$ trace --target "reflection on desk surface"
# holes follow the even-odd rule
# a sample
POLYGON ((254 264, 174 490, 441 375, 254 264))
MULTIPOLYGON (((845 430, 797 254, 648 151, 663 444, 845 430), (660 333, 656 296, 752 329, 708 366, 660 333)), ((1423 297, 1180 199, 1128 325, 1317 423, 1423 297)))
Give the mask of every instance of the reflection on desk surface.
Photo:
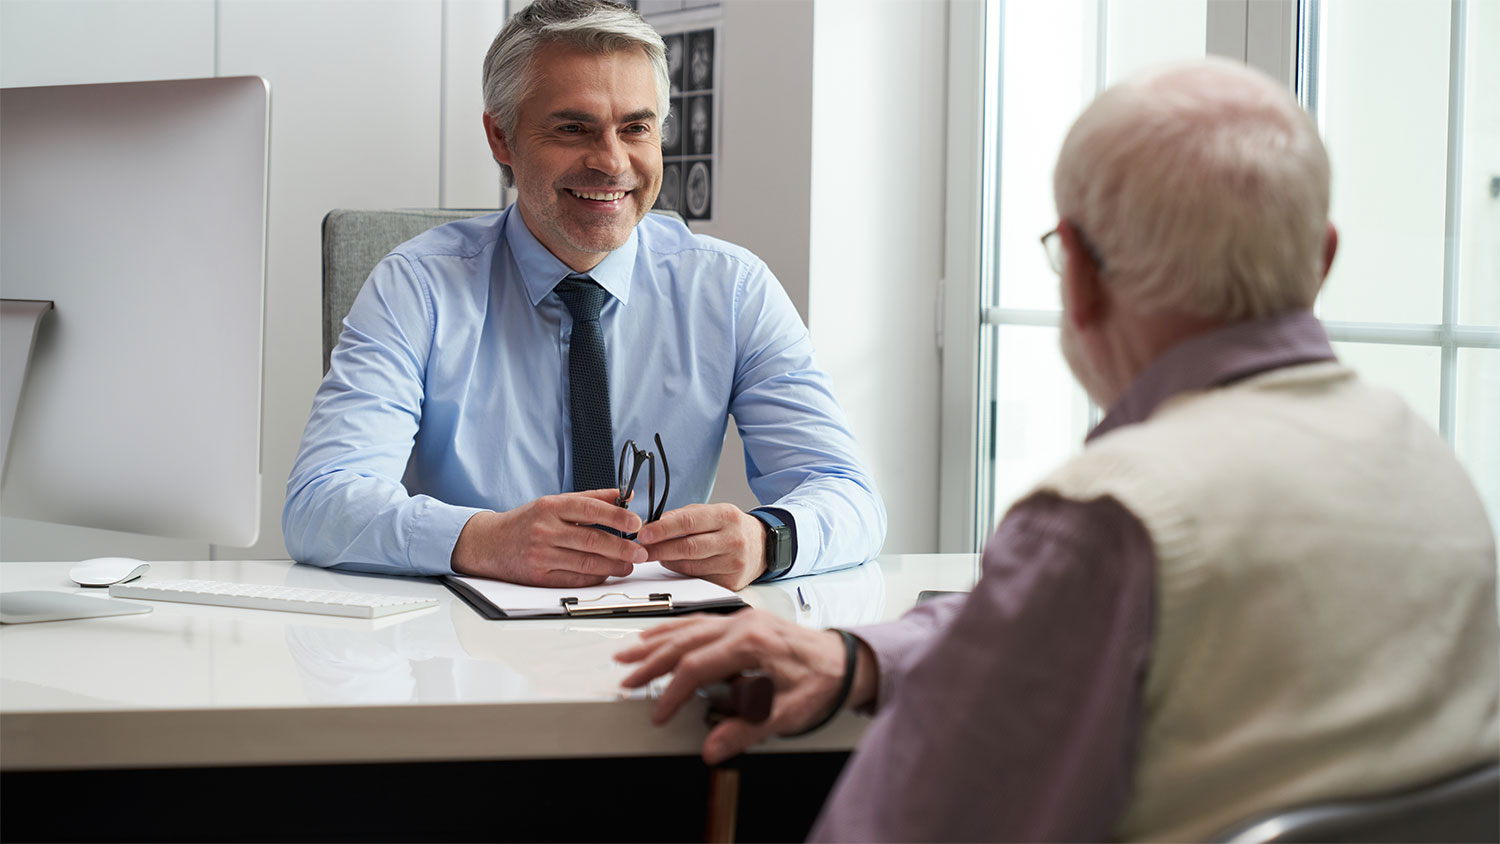
POLYGON ((745 593, 745 600, 758 608, 767 610, 811 628, 847 628, 877 623, 885 619, 886 591, 884 575, 879 561, 872 561, 861 566, 816 576, 777 581, 759 585, 745 593))
MULTIPOLYGON (((312 705, 596 701, 617 699, 626 669, 612 659, 639 630, 661 622, 660 618, 487 621, 434 580, 350 574, 279 561, 155 562, 149 577, 209 579, 438 598, 438 608, 367 620, 180 604, 160 604, 148 615, 7 626, 0 630, 0 708, 7 712, 35 711, 292 707, 312 705)), ((748 603, 811 627, 853 627, 893 618, 911 606, 919 589, 966 589, 972 584, 973 558, 968 555, 939 555, 945 559, 897 557, 838 572, 751 587, 742 594, 748 603)), ((67 563, 8 563, 0 568, 0 589, 55 588, 65 592, 67 563)))
MULTIPOLYGON (((310 703, 427 703, 562 700, 607 700, 615 698, 625 670, 614 663, 611 655, 625 646, 623 640, 651 622, 564 620, 488 621, 433 581, 408 580, 404 587, 391 583, 397 579, 363 575, 362 580, 379 581, 382 588, 405 589, 401 594, 429 595, 430 584, 442 590, 444 603, 436 613, 388 629, 370 632, 288 626, 285 637, 310 703)), ((318 588, 335 588, 324 583, 348 583, 344 574, 299 565, 288 570, 288 584, 318 588)))
MULTIPOLYGON (((289 627, 287 644, 296 661, 310 702, 453 702, 479 700, 601 700, 616 697, 627 670, 613 661, 613 654, 626 647, 628 638, 661 618, 487 621, 460 601, 449 601, 446 616, 415 620, 392 629, 370 633, 289 627)), ((885 609, 884 582, 878 562, 818 577, 762 585, 744 595, 749 603, 812 627, 849 627, 881 621, 885 609)))
POLYGON ((612 655, 625 646, 625 639, 650 622, 626 629, 606 621, 598 628, 579 621, 529 621, 495 622, 485 620, 460 601, 451 601, 443 614, 372 634, 288 626, 286 638, 310 703, 373 703, 574 700, 606 700, 616 698, 625 670, 613 662, 612 655))

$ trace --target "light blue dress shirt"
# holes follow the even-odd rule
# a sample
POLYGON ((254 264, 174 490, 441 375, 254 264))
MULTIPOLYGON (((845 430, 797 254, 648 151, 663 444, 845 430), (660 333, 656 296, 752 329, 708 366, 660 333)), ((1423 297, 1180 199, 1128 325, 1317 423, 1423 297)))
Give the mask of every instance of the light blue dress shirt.
MULTIPOLYGON (((378 263, 352 306, 313 406, 287 486, 282 528, 289 553, 296 561, 361 571, 426 575, 451 573, 451 552, 468 518, 483 510, 503 511, 572 487, 568 362, 572 318, 552 288, 571 271, 536 240, 513 207, 498 214, 443 225, 404 244, 378 263)), ((601 316, 608 359, 616 454, 626 438, 653 449, 652 436, 660 432, 672 471, 668 510, 709 499, 730 413, 744 441, 748 482, 761 503, 784 508, 795 520, 799 549, 787 577, 847 567, 876 557, 885 537, 886 513, 798 314, 768 266, 744 248, 692 233, 677 220, 648 214, 630 240, 588 273, 610 294, 601 316)), ((632 505, 639 515, 646 510, 644 477, 632 505)))

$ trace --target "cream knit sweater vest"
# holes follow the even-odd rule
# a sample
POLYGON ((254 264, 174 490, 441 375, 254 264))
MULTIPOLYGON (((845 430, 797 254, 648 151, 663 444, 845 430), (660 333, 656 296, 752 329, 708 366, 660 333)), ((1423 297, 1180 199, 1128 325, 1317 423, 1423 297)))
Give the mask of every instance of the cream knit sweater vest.
POLYGON ((1116 834, 1125 839, 1198 840, 1263 811, 1329 798, 1388 791, 1432 779, 1500 755, 1495 541, 1476 493, 1445 443, 1399 399, 1360 382, 1349 369, 1331 361, 1278 369, 1225 388, 1177 395, 1142 423, 1105 434, 1039 486, 1073 500, 1115 497, 1145 524, 1157 552, 1156 619, 1134 796, 1116 834))

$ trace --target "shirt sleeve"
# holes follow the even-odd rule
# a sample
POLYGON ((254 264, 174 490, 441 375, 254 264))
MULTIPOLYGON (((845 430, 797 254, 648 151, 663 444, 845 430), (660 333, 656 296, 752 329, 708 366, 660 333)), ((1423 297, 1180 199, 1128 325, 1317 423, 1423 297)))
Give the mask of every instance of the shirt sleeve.
POLYGON ((745 447, 747 480, 760 503, 782 508, 792 516, 797 534, 797 554, 785 578, 828 571, 861 564, 879 555, 886 533, 886 511, 845 417, 834 397, 829 376, 816 365, 809 333, 779 282, 762 262, 751 266, 737 289, 735 315, 737 364, 730 408, 745 447))
POLYGON ((1144 527, 1112 498, 1083 503, 1039 494, 1014 507, 985 549, 982 577, 971 595, 924 604, 894 623, 854 630, 876 652, 882 690, 878 715, 841 777, 812 833, 812 841, 1108 840, 1131 795, 1153 616, 1154 551, 1144 527))
POLYGON ((282 521, 288 553, 299 562, 358 571, 426 575, 451 573, 451 552, 464 525, 479 509, 449 505, 426 495, 409 495, 402 481, 422 415, 425 366, 432 343, 435 321, 428 281, 419 268, 397 252, 378 263, 351 308, 327 374, 314 397, 313 406, 288 483, 282 521))

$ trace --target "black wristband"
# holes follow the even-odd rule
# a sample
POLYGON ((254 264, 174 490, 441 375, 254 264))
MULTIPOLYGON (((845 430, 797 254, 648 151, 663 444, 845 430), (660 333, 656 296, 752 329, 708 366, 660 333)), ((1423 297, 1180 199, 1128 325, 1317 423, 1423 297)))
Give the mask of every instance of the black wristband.
POLYGON ((825 726, 842 710, 852 689, 858 653, 858 639, 852 633, 839 629, 832 629, 843 637, 845 649, 844 675, 834 704, 825 716, 810 726, 794 733, 783 734, 782 738, 792 738, 807 735, 825 726))

